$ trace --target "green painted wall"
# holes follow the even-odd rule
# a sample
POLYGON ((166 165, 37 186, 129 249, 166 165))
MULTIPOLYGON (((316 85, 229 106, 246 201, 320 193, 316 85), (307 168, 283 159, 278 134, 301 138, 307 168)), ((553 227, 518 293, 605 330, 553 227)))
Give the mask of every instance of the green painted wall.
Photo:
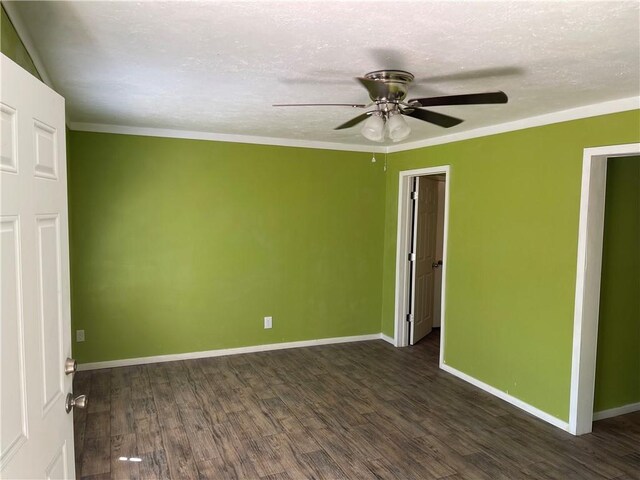
POLYGON ((389 169, 387 173, 382 331, 393 336, 397 218, 398 171, 440 165, 451 165, 445 344, 445 363, 563 420, 568 418, 580 190, 583 148, 640 141, 640 111, 631 111, 512 132, 389 155, 389 169))
POLYGON ((0 16, 0 51, 40 80, 41 78, 29 54, 24 46, 2 5, 0 16))
POLYGON ((607 183, 600 306, 594 412, 640 402, 640 157, 610 158, 607 165, 607 183))
POLYGON ((380 329, 384 194, 384 174, 381 163, 371 164, 371 154, 79 132, 69 132, 69 202, 73 329, 85 329, 86 342, 73 344, 74 354, 79 363, 321 338, 377 333, 380 329), (273 315, 273 330, 263 330, 263 316, 273 315))

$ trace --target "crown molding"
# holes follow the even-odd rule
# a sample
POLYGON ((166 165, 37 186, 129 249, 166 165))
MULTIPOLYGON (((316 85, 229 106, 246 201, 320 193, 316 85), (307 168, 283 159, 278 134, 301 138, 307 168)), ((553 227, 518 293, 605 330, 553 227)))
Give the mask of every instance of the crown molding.
POLYGON ((237 143, 306 148, 373 153, 386 153, 386 146, 355 145, 318 141, 311 141, 271 137, 213 133, 208 132, 155 128, 126 126, 106 124, 75 122, 67 122, 71 130, 88 132, 105 133, 187 139, 215 141, 237 143))
POLYGON ((475 138, 562 122, 581 119, 602 115, 640 109, 640 96, 636 96, 579 107, 526 118, 518 120, 443 136, 387 147, 386 153, 393 153, 449 143, 475 138))
POLYGON ((640 109, 640 97, 630 97, 616 100, 564 110, 453 134, 397 145, 386 146, 358 145, 352 145, 332 142, 314 141, 269 137, 214 133, 208 132, 117 125, 79 122, 68 122, 69 129, 79 131, 174 138, 267 145, 371 153, 393 153, 449 143, 529 128, 621 112, 640 109))
POLYGON ((55 90, 53 84, 49 75, 27 30, 22 19, 15 6, 17 2, 13 1, 1 1, 2 5, 15 29, 27 52, 34 64, 43 82, 51 88, 55 90))

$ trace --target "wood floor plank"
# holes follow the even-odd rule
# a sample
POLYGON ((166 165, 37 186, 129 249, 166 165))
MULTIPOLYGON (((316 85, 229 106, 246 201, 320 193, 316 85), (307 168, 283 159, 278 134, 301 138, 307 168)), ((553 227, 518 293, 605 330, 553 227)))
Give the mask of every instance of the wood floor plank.
POLYGON ((211 430, 206 422, 198 425, 189 425, 184 427, 187 435, 194 459, 197 465, 202 462, 220 457, 220 453, 217 448, 211 430))
POLYGON ((426 435, 412 440, 412 444, 421 452, 426 452, 430 454, 429 458, 434 458, 441 459, 446 465, 449 468, 455 472, 463 474, 469 478, 488 480, 492 480, 491 476, 487 474, 469 461, 472 457, 468 456, 473 454, 462 455, 455 450, 452 446, 439 438, 431 435, 426 435))
POLYGON ((110 474, 108 473, 104 473, 106 474, 101 474, 86 476, 81 477, 80 476, 81 480, 111 480, 112 478, 110 474))
POLYGON ((261 480, 295 480, 295 478, 290 475, 290 474, 286 472, 282 472, 282 473, 275 474, 266 476, 265 477, 261 477, 261 480))
POLYGON ((112 395, 110 405, 110 425, 111 435, 119 435, 135 433, 135 421, 131 393, 129 387, 118 388, 117 394, 112 395))
POLYGON ((132 408, 134 420, 135 419, 152 417, 157 415, 157 409, 154 400, 152 396, 148 397, 138 398, 132 398, 132 408))
POLYGON ((172 478, 188 480, 194 479, 198 479, 199 476, 189 441, 185 431, 181 428, 176 428, 168 430, 162 429, 162 438, 166 453, 167 463, 169 467, 169 471, 172 478))
POLYGON ((123 435, 115 435, 111 437, 111 451, 110 455, 111 463, 110 471, 113 478, 118 478, 136 480, 141 478, 140 469, 141 458, 137 450, 136 438, 135 434, 127 434, 123 435))
POLYGON ((109 474, 111 461, 110 437, 97 437, 95 438, 85 439, 82 460, 82 464, 77 468, 82 477, 101 474, 109 474))
MULTIPOLYGON (((371 472, 363 461, 370 458, 365 455, 362 455, 360 450, 356 444, 346 440, 345 436, 339 434, 343 432, 337 432, 326 429, 309 432, 323 449, 332 459, 344 471, 347 478, 366 478, 371 476, 371 472)), ((379 458, 379 453, 377 452, 375 458, 379 458)))
POLYGON ((110 411, 111 387, 111 369, 105 369, 86 373, 91 376, 90 384, 89 399, 87 407, 87 413, 106 411, 110 411))
POLYGON ((241 480, 236 471, 233 465, 226 462, 219 457, 217 458, 197 461, 197 465, 199 477, 200 480, 220 479, 221 480, 241 480))
POLYGON ((274 451, 270 443, 268 442, 264 442, 262 438, 253 439, 242 441, 242 450, 248 453, 248 455, 258 474, 261 478, 285 472, 285 467, 280 463, 278 455, 274 451))
POLYGON ((146 372, 146 370, 142 370, 139 375, 133 376, 131 379, 130 387, 131 389, 131 395, 132 399, 143 399, 147 398, 152 397, 151 383, 146 372))
POLYGON ((88 413, 85 421, 84 438, 91 438, 102 437, 111 435, 111 412, 103 411, 88 413))
MULTIPOLYGON (((141 478, 147 480, 165 480, 171 478, 171 474, 169 468, 165 450, 163 449, 159 449, 147 453, 141 454, 142 461, 139 466, 141 478)), ((112 480, 116 480, 115 476, 112 480)))
POLYGON ((399 350, 381 341, 334 345, 80 372, 74 378, 74 392, 89 395, 88 410, 73 412, 77 478, 104 479, 238 479, 275 480, 339 478, 485 480, 516 479, 557 480, 640 480, 640 412, 595 422, 591 434, 576 438, 438 369, 438 337, 431 335, 414 347, 399 350))
POLYGON ((334 460, 323 450, 320 450, 315 452, 305 453, 300 455, 305 462, 316 475, 319 479, 337 479, 348 478, 344 472, 334 460))
POLYGON ((217 449, 225 466, 226 475, 232 478, 258 478, 258 474, 256 468, 248 454, 242 447, 242 440, 238 437, 238 433, 230 423, 220 423, 212 426, 212 432, 217 449))
POLYGON ((313 472, 306 461, 303 460, 302 453, 308 453, 319 450, 320 446, 314 443, 316 449, 310 450, 310 444, 307 444, 307 449, 300 449, 298 443, 286 434, 277 434, 263 439, 269 444, 271 450, 278 460, 279 464, 283 467, 285 471, 295 478, 313 478, 313 472))
POLYGON ((136 437, 137 451, 141 454, 151 453, 155 451, 164 450, 164 446, 161 433, 161 428, 157 419, 153 419, 154 421, 142 424, 137 421, 138 428, 136 428, 136 437))
POLYGON ((154 385, 166 383, 169 383, 169 377, 164 363, 153 364, 147 365, 147 372, 150 384, 154 385))

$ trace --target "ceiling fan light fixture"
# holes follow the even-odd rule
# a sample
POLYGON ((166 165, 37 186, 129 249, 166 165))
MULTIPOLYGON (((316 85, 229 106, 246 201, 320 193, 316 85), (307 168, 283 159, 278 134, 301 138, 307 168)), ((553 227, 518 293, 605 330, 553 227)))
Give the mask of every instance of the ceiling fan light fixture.
POLYGON ((385 122, 383 117, 382 112, 375 112, 371 114, 370 118, 366 120, 361 130, 362 135, 369 140, 377 142, 384 142, 385 122))
POLYGON ((389 113, 387 124, 387 129, 389 138, 394 142, 397 142, 403 140, 408 137, 411 132, 411 130, 408 124, 401 113, 397 111, 389 113))

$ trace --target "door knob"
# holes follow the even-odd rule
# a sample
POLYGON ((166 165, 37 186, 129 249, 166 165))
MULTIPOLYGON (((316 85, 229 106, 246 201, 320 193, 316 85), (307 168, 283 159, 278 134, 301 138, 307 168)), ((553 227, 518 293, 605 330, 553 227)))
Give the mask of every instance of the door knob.
POLYGON ((86 408, 88 401, 87 395, 81 395, 74 398, 70 392, 66 397, 65 408, 66 412, 68 413, 75 407, 82 409, 86 408))
POLYGON ((443 263, 442 260, 437 261, 439 262, 435 262, 432 264, 432 268, 435 269, 439 268, 441 267, 443 263))
POLYGON ((74 359, 70 358, 66 358, 64 365, 64 371, 66 375, 72 374, 76 372, 77 368, 77 363, 74 359))

